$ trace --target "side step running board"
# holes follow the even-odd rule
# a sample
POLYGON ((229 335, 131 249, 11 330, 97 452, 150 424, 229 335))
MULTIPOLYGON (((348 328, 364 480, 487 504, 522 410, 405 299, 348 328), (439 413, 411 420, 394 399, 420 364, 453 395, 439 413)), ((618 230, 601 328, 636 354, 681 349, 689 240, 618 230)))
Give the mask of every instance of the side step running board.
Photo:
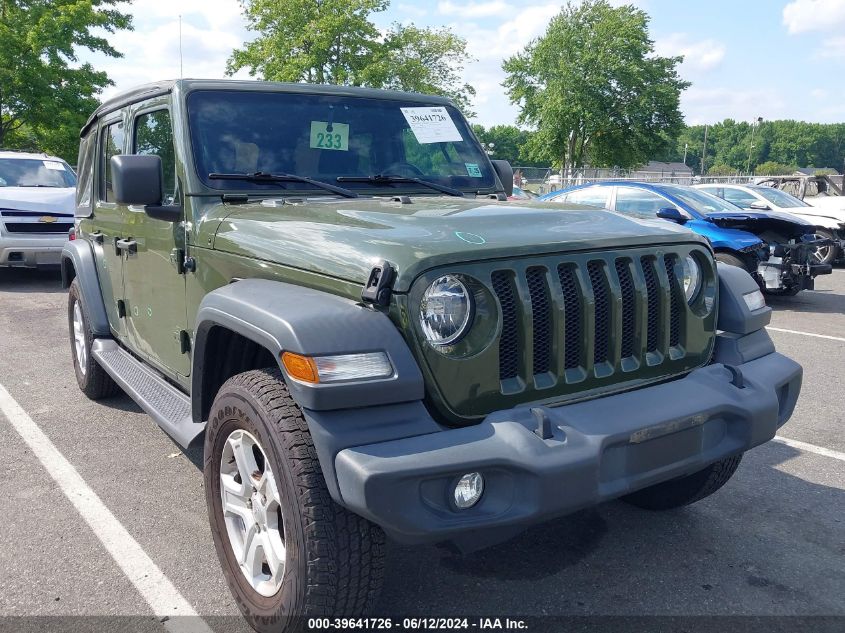
POLYGON ((157 424, 181 446, 186 448, 205 430, 205 423, 196 423, 192 420, 190 399, 148 367, 117 345, 116 341, 109 339, 95 339, 92 345, 92 354, 96 360, 132 399, 157 422, 157 424))

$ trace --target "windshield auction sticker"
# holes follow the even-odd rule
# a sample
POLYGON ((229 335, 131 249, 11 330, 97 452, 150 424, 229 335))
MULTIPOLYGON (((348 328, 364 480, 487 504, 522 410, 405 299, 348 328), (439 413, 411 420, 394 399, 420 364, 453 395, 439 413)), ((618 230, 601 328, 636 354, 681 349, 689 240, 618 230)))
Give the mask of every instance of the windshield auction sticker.
POLYGON ((464 141, 445 107, 405 107, 400 109, 417 140, 421 144, 445 142, 459 142, 464 141))
POLYGON ((61 162, 57 161, 44 160, 42 163, 45 168, 49 170, 61 171, 65 171, 65 167, 61 162))
POLYGON ((348 151, 349 147, 349 124, 333 123, 322 121, 311 121, 310 128, 310 147, 315 149, 328 150, 348 151))

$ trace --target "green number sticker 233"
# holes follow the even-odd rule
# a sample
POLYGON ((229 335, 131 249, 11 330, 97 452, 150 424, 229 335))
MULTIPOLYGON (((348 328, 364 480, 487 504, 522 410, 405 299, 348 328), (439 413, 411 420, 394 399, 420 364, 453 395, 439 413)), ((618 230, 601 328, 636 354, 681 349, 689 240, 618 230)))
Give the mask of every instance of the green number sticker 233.
POLYGON ((323 121, 311 121, 310 128, 310 147, 315 149, 348 151, 349 133, 349 124, 330 123, 323 121))

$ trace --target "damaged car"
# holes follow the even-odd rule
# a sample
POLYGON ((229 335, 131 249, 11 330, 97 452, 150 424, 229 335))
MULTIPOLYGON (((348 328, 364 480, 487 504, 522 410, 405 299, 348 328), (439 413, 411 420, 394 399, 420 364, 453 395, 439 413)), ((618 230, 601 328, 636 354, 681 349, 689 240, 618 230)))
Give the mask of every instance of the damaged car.
POLYGON ((832 265, 819 263, 816 258, 817 248, 830 245, 830 241, 816 237, 817 226, 803 219, 779 212, 747 211, 717 196, 683 185, 621 181, 611 181, 576 186, 548 194, 541 199, 606 208, 627 215, 651 219, 656 217, 682 225, 709 240, 719 261, 746 269, 755 279, 763 290, 771 294, 792 296, 804 289, 813 289, 815 276, 832 273, 832 265))

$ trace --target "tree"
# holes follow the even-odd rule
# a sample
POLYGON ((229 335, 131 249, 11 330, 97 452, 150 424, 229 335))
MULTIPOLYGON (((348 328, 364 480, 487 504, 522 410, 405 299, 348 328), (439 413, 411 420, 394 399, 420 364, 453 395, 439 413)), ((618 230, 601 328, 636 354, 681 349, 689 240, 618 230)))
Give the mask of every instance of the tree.
POLYGON ((435 29, 395 24, 383 35, 370 20, 370 16, 387 8, 390 0, 241 0, 249 29, 258 33, 258 37, 233 52, 227 64, 228 75, 246 67, 251 75, 274 81, 321 83, 375 87, 441 94, 452 99, 463 108, 467 108, 475 92, 472 86, 460 82, 460 75, 467 57, 466 42, 448 29, 435 29))
POLYGON ((132 29, 131 17, 114 8, 119 0, 0 0, 0 146, 36 144, 38 149, 54 153, 74 162, 78 145, 78 132, 88 116, 98 105, 97 95, 111 83, 105 72, 95 70, 90 63, 78 64, 78 49, 86 49, 113 57, 121 56, 98 31, 112 33, 120 29, 132 29))
POLYGON ((648 34, 648 15, 632 6, 613 7, 605 0, 587 0, 577 5, 570 3, 551 21, 544 36, 529 43, 523 51, 505 61, 503 67, 507 74, 504 85, 512 102, 522 108, 517 122, 538 128, 527 146, 533 159, 551 161, 565 172, 588 161, 594 166, 632 167, 645 162, 665 147, 666 135, 675 136, 682 128, 683 122, 679 107, 680 92, 690 85, 679 78, 676 68, 683 58, 657 56, 648 34))
POLYGON ((493 158, 506 160, 515 166, 535 166, 548 167, 549 162, 541 162, 533 161, 527 156, 526 147, 532 132, 510 125, 495 125, 488 128, 475 123, 472 127, 480 142, 488 146, 492 143, 493 158))

